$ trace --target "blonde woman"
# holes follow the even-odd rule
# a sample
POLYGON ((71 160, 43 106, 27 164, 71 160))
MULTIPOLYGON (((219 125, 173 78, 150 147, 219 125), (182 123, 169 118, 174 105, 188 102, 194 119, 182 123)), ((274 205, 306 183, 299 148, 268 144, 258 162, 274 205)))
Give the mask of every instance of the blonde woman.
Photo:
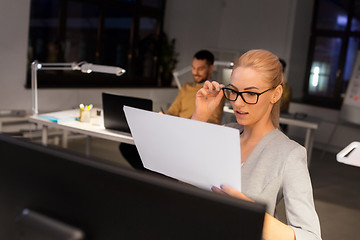
MULTIPOLYGON (((283 74, 282 67, 278 57, 268 51, 259 49, 260 50, 251 50, 242 55, 235 64, 231 77, 231 84, 226 87, 216 82, 206 82, 196 95, 196 109, 191 119, 206 121, 214 110, 224 97, 231 102, 236 117, 237 123, 229 124, 230 127, 238 128, 240 133, 242 171, 242 193, 227 186, 213 187, 213 191, 252 201, 263 203, 267 205, 267 209, 264 222, 263 233, 263 238, 278 240, 284 239, 299 240, 321 239, 320 226, 317 214, 314 207, 312 187, 307 165, 306 149, 290 139, 279 130, 279 123, 280 99, 282 94, 283 74), (275 209, 281 199, 284 199, 287 221, 286 225, 275 218, 275 209)), ((208 151, 213 151, 213 147, 208 151)))

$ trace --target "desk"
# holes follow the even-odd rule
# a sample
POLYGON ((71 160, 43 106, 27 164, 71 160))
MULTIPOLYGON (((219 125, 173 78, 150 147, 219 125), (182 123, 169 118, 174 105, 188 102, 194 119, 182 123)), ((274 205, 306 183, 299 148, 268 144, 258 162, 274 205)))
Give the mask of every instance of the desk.
MULTIPOLYGON (((118 131, 110 130, 105 129, 102 117, 92 117, 90 123, 75 121, 69 121, 57 123, 41 118, 41 116, 74 116, 78 115, 79 110, 66 110, 68 111, 63 111, 38 115, 29 117, 29 121, 37 124, 42 125, 42 145, 48 145, 48 128, 51 127, 63 130, 62 140, 62 145, 65 149, 67 146, 68 132, 73 132, 83 134, 87 136, 86 149, 86 154, 88 155, 90 151, 90 137, 97 137, 118 142, 122 142, 130 144, 134 144, 134 140, 130 134, 118 131)), ((280 115, 280 123, 298 127, 306 128, 305 142, 304 145, 307 151, 308 163, 309 165, 312 152, 314 137, 314 131, 318 128, 319 120, 315 118, 307 117, 303 119, 297 119, 292 115, 288 114, 280 115)), ((233 110, 225 106, 224 108, 224 112, 233 113, 233 110)))
MULTIPOLYGON (((279 122, 282 124, 287 124, 291 126, 301 127, 306 129, 306 133, 305 137, 304 146, 307 150, 308 164, 310 164, 310 160, 312 152, 313 145, 314 139, 314 132, 317 128, 318 130, 318 125, 320 121, 319 119, 311 117, 305 117, 302 119, 297 118, 292 114, 281 114, 280 117, 279 122)), ((232 109, 231 110, 228 106, 224 106, 224 112, 233 113, 234 113, 232 109)))
POLYGON ((90 137, 96 137, 114 141, 118 142, 122 142, 130 144, 134 144, 132 136, 128 133, 112 130, 105 129, 102 117, 96 116, 97 117, 92 117, 90 123, 82 122, 75 120, 61 122, 53 122, 49 120, 42 118, 42 116, 56 116, 60 119, 62 115, 67 118, 70 116, 74 116, 74 117, 79 115, 79 109, 75 109, 73 110, 69 110, 51 113, 41 114, 34 116, 29 117, 29 121, 38 124, 42 126, 42 144, 47 146, 48 142, 48 128, 50 127, 59 129, 63 130, 62 140, 62 145, 65 149, 67 146, 68 133, 71 132, 83 134, 87 136, 86 147, 86 154, 88 155, 90 151, 90 137))
POLYGON ((0 117, 0 132, 4 131, 3 130, 3 124, 10 124, 23 123, 28 122, 28 118, 30 118, 27 116, 12 116, 7 117, 0 117))

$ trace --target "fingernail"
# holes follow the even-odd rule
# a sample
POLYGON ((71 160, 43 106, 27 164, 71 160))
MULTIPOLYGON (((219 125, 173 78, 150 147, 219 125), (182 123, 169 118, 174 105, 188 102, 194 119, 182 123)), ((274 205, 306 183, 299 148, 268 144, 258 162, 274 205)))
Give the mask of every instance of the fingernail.
POLYGON ((214 90, 211 88, 209 88, 210 92, 212 92, 214 90))
POLYGON ((220 91, 220 88, 218 87, 215 89, 218 91, 220 91))
POLYGON ((219 187, 213 186, 212 185, 211 190, 215 192, 220 192, 221 190, 219 187))

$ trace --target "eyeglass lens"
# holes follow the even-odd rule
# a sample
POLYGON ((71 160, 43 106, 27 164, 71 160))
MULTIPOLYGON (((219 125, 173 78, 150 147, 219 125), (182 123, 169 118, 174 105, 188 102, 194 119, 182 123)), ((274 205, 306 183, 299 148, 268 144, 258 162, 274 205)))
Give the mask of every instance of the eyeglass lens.
POLYGON ((230 89, 224 88, 224 93, 226 98, 231 101, 235 101, 237 98, 239 94, 245 102, 250 104, 254 104, 257 103, 258 97, 259 96, 255 93, 251 92, 238 92, 234 90, 230 89))

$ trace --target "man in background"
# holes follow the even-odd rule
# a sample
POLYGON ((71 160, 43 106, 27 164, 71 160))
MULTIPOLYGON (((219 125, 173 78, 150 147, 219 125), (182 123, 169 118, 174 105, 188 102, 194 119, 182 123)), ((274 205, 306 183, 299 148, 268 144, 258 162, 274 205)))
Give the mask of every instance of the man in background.
MULTIPOLYGON (((214 55, 210 51, 206 50, 200 50, 193 56, 192 65, 192 73, 194 81, 184 84, 180 90, 176 98, 172 104, 169 108, 165 113, 171 115, 190 119, 195 110, 195 97, 198 90, 202 88, 203 84, 206 80, 211 80, 211 76, 214 69, 214 55)), ((211 117, 208 122, 217 124, 221 124, 222 120, 223 110, 225 99, 223 99, 222 102, 211 117)))

